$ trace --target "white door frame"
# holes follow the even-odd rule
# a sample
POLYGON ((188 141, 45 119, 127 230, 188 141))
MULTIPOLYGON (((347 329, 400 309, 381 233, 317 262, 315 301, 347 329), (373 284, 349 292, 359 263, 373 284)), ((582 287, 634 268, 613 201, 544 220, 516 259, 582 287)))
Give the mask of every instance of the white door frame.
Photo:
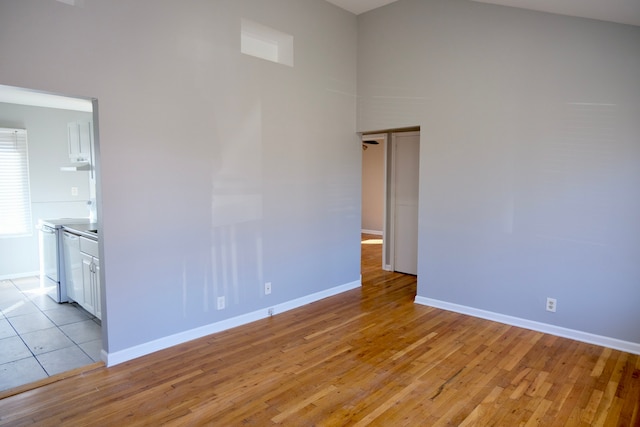
POLYGON ((411 131, 407 132, 393 132, 387 135, 391 135, 391 142, 385 152, 385 203, 383 229, 383 269, 387 271, 395 271, 395 227, 396 211, 395 207, 396 203, 395 184, 395 160, 394 156, 396 144, 398 143, 396 136, 401 133, 404 136, 416 136, 420 137, 420 131, 411 131))
MULTIPOLYGON (((397 140, 400 136, 405 137, 418 136, 418 148, 420 145, 420 131, 409 131, 407 132, 395 132, 391 133, 391 148, 387 153, 389 156, 389 172, 390 176, 387 182, 388 186, 389 197, 386 199, 388 204, 386 211, 389 212, 390 219, 388 224, 390 231, 388 236, 383 236, 383 242, 389 241, 389 250, 387 262, 390 271, 395 271, 396 267, 395 263, 396 257, 396 201, 396 161, 395 157, 398 144, 402 144, 397 140)), ((418 158, 418 172, 419 170, 419 160, 418 158)), ((418 206, 420 196, 418 194, 418 206)), ((416 254, 418 249, 416 246, 416 254)))

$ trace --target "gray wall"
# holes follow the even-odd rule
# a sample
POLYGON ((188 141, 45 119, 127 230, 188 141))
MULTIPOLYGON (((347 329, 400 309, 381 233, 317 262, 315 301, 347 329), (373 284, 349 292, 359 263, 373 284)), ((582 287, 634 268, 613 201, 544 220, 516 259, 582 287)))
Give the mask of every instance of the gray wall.
POLYGON ((34 227, 32 236, 0 239, 0 278, 10 278, 33 274, 39 271, 38 235, 35 226, 39 219, 73 217, 89 217, 86 202, 89 198, 89 179, 88 172, 61 172, 60 167, 69 164, 67 137, 67 123, 79 119, 91 119, 91 113, 0 103, 0 127, 27 129, 32 215, 34 227), (78 187, 78 196, 71 196, 71 187, 78 187))
POLYGON ((1 61, 0 72, 3 84, 98 98, 99 105, 101 220, 107 307, 102 319, 107 331, 109 353, 359 280, 360 173, 361 149, 355 130, 356 17, 328 3, 315 0, 191 0, 179 2, 147 0, 85 1, 74 7, 52 0, 5 0, 0 3, 0 53, 13 61, 1 61), (240 22, 243 17, 294 36, 294 68, 240 54, 240 22), (215 301, 221 294, 227 298, 227 309, 217 311, 215 301), (273 283, 273 294, 263 296, 263 282, 273 283))
POLYGON ((404 0, 360 16, 358 53, 359 131, 421 125, 419 268, 418 296, 633 342, 640 343, 640 232, 638 222, 640 215, 640 28, 458 0, 404 0), (546 296, 558 298, 558 312, 549 314, 544 309, 546 296))

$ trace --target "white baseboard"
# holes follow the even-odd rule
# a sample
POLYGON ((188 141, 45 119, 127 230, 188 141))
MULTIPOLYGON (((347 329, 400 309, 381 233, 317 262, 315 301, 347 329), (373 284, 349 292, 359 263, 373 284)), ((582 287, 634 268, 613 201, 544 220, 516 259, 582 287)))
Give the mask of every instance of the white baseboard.
POLYGON ((331 296, 336 295, 360 287, 362 279, 299 298, 235 317, 165 337, 119 351, 108 353, 103 350, 101 356, 108 367, 112 366, 164 349, 215 333, 219 332, 266 318, 270 316, 269 310, 272 309, 274 315, 300 307, 331 296))
POLYGON ((557 336, 597 345, 640 355, 640 343, 625 341, 614 338, 598 335, 539 322, 501 314, 461 305, 424 297, 416 296, 414 303, 455 312, 476 317, 494 321, 505 324, 524 328, 557 336))
POLYGON ((361 233, 366 234, 370 234, 382 236, 384 232, 377 230, 362 229, 361 232, 361 233))
POLYGON ((7 280, 24 278, 29 277, 35 277, 40 275, 40 271, 36 271, 32 272, 28 272, 15 274, 4 275, 0 276, 0 280, 7 280))

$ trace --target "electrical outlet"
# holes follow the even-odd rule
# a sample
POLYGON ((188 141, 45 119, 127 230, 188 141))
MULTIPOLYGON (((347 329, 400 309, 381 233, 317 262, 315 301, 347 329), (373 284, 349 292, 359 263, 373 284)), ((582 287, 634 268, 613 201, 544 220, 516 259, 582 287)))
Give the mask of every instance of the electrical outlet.
POLYGON ((272 289, 272 285, 271 282, 266 282, 265 285, 265 290, 264 288, 265 295, 267 295, 271 294, 272 289))
POLYGON ((74 196, 78 196, 78 187, 71 187, 71 195, 74 196))
POLYGON ((557 300, 553 298, 548 297, 546 303, 546 310, 550 312, 556 312, 557 304, 557 300))
POLYGON ((224 309, 225 307, 225 297, 223 296, 219 296, 217 299, 217 309, 220 310, 224 309))

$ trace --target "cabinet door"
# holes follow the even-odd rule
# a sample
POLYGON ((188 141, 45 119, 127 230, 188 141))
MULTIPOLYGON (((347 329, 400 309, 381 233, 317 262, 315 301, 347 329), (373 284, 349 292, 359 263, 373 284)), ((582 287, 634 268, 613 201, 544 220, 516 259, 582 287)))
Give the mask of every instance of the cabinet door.
POLYGON ((99 259, 93 257, 94 267, 94 284, 95 306, 95 311, 94 315, 101 320, 101 291, 100 272, 100 268, 99 259))
POLYGON ((79 144, 80 156, 84 161, 91 162, 92 158, 92 122, 88 121, 78 121, 79 137, 79 144))
POLYGON ((81 252, 82 261, 83 293, 83 300, 78 302, 91 314, 95 314, 95 305, 94 286, 95 288, 93 277, 94 276, 93 269, 93 256, 81 252))
POLYGON ((72 162, 78 161, 78 158, 80 154, 80 134, 78 124, 77 122, 71 122, 67 124, 68 130, 68 145, 69 157, 72 162))
POLYGON ((69 157, 71 162, 88 162, 92 160, 91 152, 93 148, 92 142, 93 134, 91 121, 76 121, 68 123, 68 141, 69 157))
POLYGON ((69 298, 74 301, 79 302, 83 301, 83 284, 82 263, 80 255, 79 236, 65 231, 62 235, 63 237, 63 257, 65 269, 64 280, 64 284, 69 298))

